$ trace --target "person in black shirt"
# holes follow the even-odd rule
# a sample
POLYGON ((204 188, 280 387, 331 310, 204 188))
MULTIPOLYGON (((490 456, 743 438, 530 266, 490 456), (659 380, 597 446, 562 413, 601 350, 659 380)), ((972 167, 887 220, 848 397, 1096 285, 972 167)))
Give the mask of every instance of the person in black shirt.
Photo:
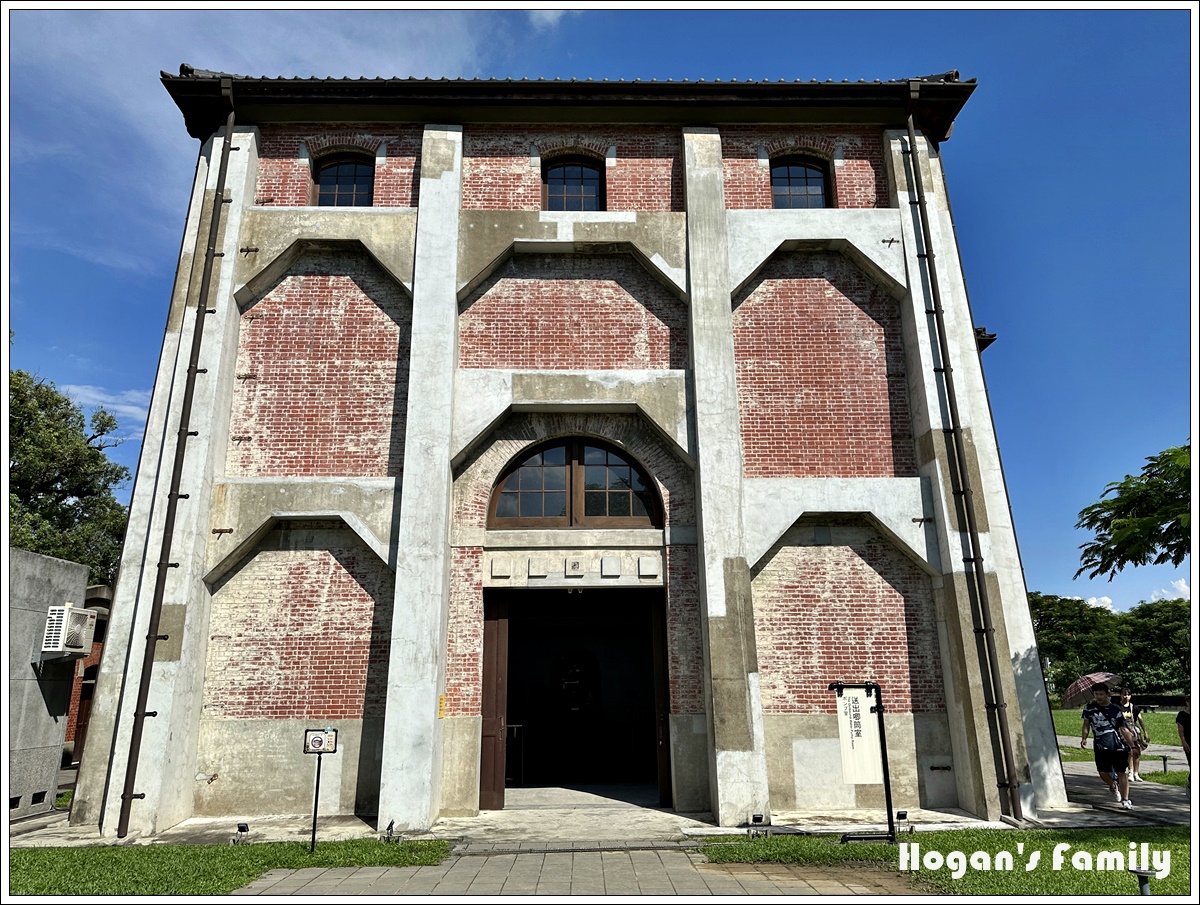
POLYGON ((1080 747, 1086 749, 1089 732, 1094 735, 1094 754, 1097 772, 1116 800, 1125 810, 1133 807, 1128 795, 1129 778, 1126 772, 1129 761, 1129 751, 1136 743, 1131 732, 1126 725, 1119 706, 1110 702, 1108 685, 1101 683, 1093 687, 1094 700, 1085 707, 1082 714, 1083 720, 1080 747))
POLYGON ((1190 696, 1185 698, 1185 705, 1183 710, 1177 714, 1176 719, 1177 730, 1187 761, 1190 767, 1190 696))
POLYGON ((1136 743, 1131 747, 1130 754, 1131 763, 1129 772, 1131 781, 1141 782, 1140 767, 1141 751, 1149 745, 1150 741, 1147 728, 1142 718, 1142 709, 1133 703, 1131 687, 1126 686, 1121 689, 1120 707, 1126 724, 1134 733, 1136 743))

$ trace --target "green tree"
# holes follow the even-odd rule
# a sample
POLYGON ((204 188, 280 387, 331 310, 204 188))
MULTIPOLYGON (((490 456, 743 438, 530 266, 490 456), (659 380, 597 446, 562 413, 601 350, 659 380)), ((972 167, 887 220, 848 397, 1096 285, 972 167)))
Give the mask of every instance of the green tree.
POLYGON ((1028 597, 1035 634, 1048 688, 1052 694, 1061 695, 1074 680, 1085 674, 1100 671, 1120 672, 1127 659, 1129 649, 1119 616, 1108 609, 1092 606, 1083 600, 1031 592, 1028 597))
POLYGON ((116 417, 99 408, 87 422, 80 407, 56 389, 53 383, 20 370, 10 371, 10 498, 10 546, 88 565, 92 583, 110 583, 115 580, 127 519, 126 509, 115 498, 112 492, 129 478, 128 468, 110 461, 105 450, 115 446, 116 417))
POLYGON ((1081 510, 1076 527, 1093 531, 1096 538, 1081 546, 1081 566, 1075 577, 1087 572, 1090 579, 1107 573, 1109 581, 1127 565, 1166 564, 1180 565, 1190 551, 1190 441, 1183 446, 1169 448, 1148 459, 1139 476, 1127 475, 1122 481, 1109 483, 1100 500, 1081 510))
POLYGON ((1185 691, 1189 686, 1191 653, 1190 642, 1190 602, 1185 599, 1169 599, 1140 603, 1121 615, 1122 630, 1129 643, 1129 654, 1125 670, 1121 673, 1124 679, 1139 692, 1153 693, 1185 691))

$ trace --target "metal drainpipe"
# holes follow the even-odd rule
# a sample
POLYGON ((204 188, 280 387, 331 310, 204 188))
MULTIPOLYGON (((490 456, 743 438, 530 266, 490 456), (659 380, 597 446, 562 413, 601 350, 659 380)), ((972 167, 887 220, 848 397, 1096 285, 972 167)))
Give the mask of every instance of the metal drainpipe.
POLYGON ((161 547, 136 706, 117 832, 118 839, 127 836, 133 799, 146 798, 144 793, 134 793, 145 719, 149 716, 157 716, 157 712, 146 712, 157 642, 168 637, 158 634, 168 570, 179 565, 170 561, 178 501, 188 497, 179 493, 188 437, 194 434, 189 428, 197 374, 206 372, 198 367, 213 272, 218 255, 217 244, 224 198, 224 191, 235 118, 231 79, 221 79, 221 94, 229 101, 230 111, 227 118, 210 223, 205 262, 197 306, 190 356, 183 397, 161 547))
MULTIPOLYGON (((929 277, 943 377, 950 417, 955 455, 967 521, 971 552, 970 560, 977 590, 983 627, 978 629, 984 636, 990 682, 995 703, 988 706, 996 712, 1006 779, 1013 819, 1023 819, 1005 696, 1000 679, 1000 669, 979 534, 954 382, 931 234, 917 148, 913 116, 910 111, 907 120, 909 154, 918 200, 918 209, 925 251, 925 266, 929 277)), ((910 83, 911 100, 914 105, 919 92, 919 83, 910 83)))

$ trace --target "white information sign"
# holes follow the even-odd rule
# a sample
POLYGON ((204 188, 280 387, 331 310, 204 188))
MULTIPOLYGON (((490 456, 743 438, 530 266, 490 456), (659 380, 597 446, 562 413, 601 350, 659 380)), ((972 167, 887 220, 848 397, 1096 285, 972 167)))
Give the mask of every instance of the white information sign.
POLYGON ((847 784, 882 784, 883 780, 880 739, 878 725, 878 715, 870 709, 878 703, 876 695, 868 696, 865 688, 844 688, 837 699, 843 781, 847 784))

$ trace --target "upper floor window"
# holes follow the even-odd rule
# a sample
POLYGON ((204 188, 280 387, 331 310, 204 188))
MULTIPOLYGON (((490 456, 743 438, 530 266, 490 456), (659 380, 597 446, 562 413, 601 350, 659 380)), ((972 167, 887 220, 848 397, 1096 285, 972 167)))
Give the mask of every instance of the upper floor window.
POLYGON ((829 202, 827 168, 823 162, 810 158, 792 156, 774 159, 771 163, 771 179, 774 209, 806 208, 810 209, 832 207, 829 202))
POLYGON ((489 509, 489 526, 496 528, 539 527, 654 527, 663 524, 658 496, 646 474, 623 453, 592 439, 554 440, 539 447, 510 466, 496 486, 489 509))
POLYGON ((318 206, 373 206, 374 159, 363 154, 344 154, 321 159, 316 163, 315 178, 316 202, 318 206))
POLYGON ((545 163, 543 169, 543 207, 549 211, 602 211, 606 209, 606 199, 603 163, 586 157, 573 156, 554 158, 545 163))

